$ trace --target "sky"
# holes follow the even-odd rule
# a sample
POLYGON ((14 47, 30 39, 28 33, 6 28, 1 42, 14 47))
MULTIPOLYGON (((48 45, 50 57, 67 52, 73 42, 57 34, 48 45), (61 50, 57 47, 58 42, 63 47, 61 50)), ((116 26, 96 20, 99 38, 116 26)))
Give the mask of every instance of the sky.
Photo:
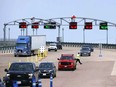
MULTIPOLYGON (((98 19, 103 20, 114 23, 116 23, 116 11, 115 13, 116 5, 116 0, 0 0, 0 31, 1 29, 0 35, 0 39, 3 39, 4 32, 3 34, 4 23, 6 23, 17 20, 17 19, 32 18, 32 17, 44 19, 58 18, 67 17, 71 17, 74 15, 77 17, 81 17, 98 19)), ((83 28, 81 27, 79 27, 75 30, 70 30, 68 26, 61 26, 61 32, 60 37, 64 36, 64 42, 83 42, 83 28), (62 32, 62 29, 64 29, 64 32, 62 32)), ((106 42, 107 37, 105 29, 104 31, 99 30, 99 28, 97 27, 95 27, 91 30, 86 30, 85 33, 85 42, 88 43, 106 43, 107 41, 106 42)), ((40 35, 46 35, 46 40, 49 41, 57 41, 56 39, 58 36, 58 29, 52 29, 54 30, 47 29, 47 30, 42 27, 39 27, 38 31, 37 29, 37 34, 40 35)), ((6 29, 6 38, 9 39, 16 39, 20 34, 21 36, 21 29, 19 29, 19 26, 7 26, 6 29), (10 32, 10 34, 8 33, 10 32), (9 30, 10 28, 10 31, 9 30)), ((108 43, 111 43, 116 44, 116 27, 109 27, 108 29, 108 43)), ((29 35, 33 35, 33 31, 30 26, 30 28, 28 28, 28 33, 29 35)))

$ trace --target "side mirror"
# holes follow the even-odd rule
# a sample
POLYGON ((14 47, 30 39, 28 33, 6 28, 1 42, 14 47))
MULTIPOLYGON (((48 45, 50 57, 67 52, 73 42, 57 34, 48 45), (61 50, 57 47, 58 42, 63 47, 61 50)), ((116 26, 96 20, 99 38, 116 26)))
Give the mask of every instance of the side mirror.
POLYGON ((8 72, 8 69, 3 70, 6 72, 8 72))

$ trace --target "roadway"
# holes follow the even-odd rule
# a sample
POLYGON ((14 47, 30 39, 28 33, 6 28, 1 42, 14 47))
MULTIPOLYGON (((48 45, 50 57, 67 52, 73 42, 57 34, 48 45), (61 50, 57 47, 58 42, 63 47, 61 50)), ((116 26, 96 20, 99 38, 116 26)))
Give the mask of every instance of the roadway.
MULTIPOLYGON (((116 87, 116 56, 115 49, 102 49, 101 53, 102 55, 102 57, 99 57, 100 53, 100 51, 99 49, 95 49, 95 50, 90 57, 81 57, 81 60, 83 64, 81 66, 78 62, 77 67, 78 68, 74 71, 57 71, 57 74, 56 78, 53 79, 53 87, 116 87)), ((58 66, 58 62, 57 58, 59 58, 62 53, 72 53, 76 55, 77 53, 78 51, 79 53, 80 48, 76 47, 63 47, 63 50, 59 50, 56 52, 53 51, 49 52, 48 53, 47 57, 40 61, 37 62, 36 63, 38 66, 40 62, 45 61, 53 61, 55 63, 56 67, 58 66)), ((0 52, 0 77, 2 78, 5 74, 4 69, 7 68, 10 63, 17 61, 27 61, 27 59, 26 57, 13 57, 13 54, 1 54, 0 52)), ((49 87, 50 83, 50 82, 49 78, 44 78, 42 79, 41 79, 43 87, 49 87)), ((30 58, 30 61, 34 61, 35 62, 34 60, 31 60, 36 57, 28 57, 29 60, 30 58)))

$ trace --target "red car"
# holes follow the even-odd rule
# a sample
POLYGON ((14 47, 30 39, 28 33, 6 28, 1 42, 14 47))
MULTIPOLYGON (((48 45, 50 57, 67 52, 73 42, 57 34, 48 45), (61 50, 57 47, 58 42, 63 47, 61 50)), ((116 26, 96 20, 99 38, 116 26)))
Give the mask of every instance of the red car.
POLYGON ((59 60, 58 65, 58 70, 62 70, 66 69, 75 70, 76 68, 76 61, 74 57, 74 54, 61 54, 61 57, 57 59, 59 60))

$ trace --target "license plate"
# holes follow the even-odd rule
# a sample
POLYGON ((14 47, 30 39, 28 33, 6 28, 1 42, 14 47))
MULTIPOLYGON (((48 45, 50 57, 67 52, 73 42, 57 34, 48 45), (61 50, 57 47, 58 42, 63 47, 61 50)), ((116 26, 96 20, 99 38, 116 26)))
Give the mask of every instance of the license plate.
POLYGON ((17 81, 17 84, 21 84, 21 81, 17 81))
POLYGON ((46 73, 43 73, 43 76, 46 76, 46 73))

